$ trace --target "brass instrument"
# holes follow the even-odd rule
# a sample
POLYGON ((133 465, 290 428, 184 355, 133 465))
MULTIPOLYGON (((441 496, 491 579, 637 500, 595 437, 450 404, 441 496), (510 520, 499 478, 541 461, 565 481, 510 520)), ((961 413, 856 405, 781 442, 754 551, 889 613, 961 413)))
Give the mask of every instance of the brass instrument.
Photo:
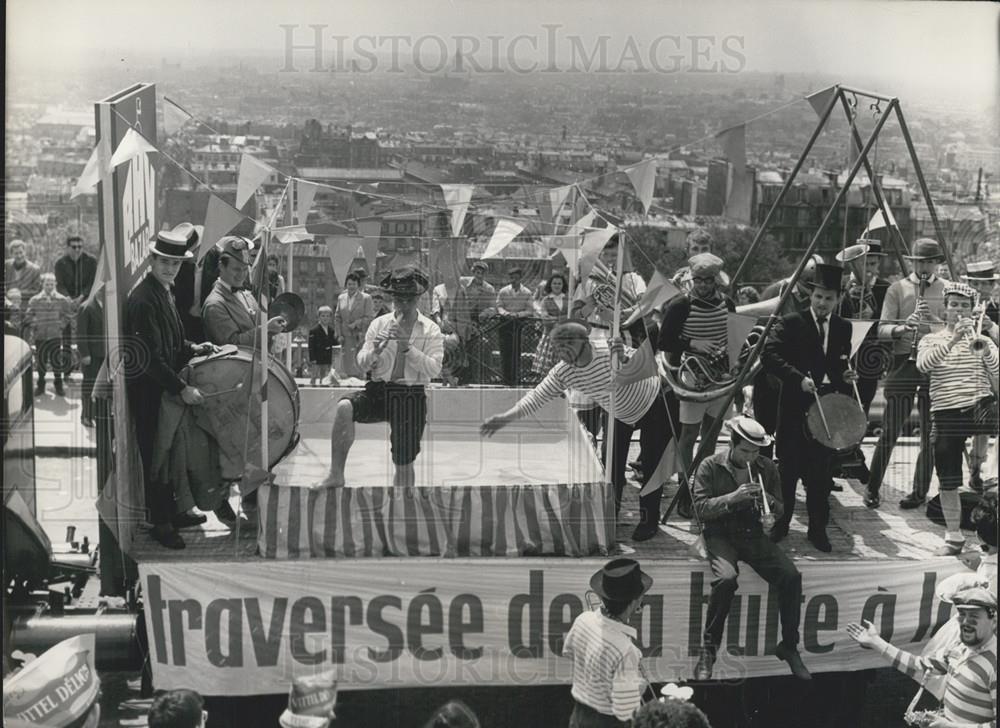
MULTIPOLYGON (((919 307, 924 298, 929 281, 930 274, 926 273, 920 273, 918 279, 916 305, 919 307)), ((919 324, 913 334, 913 339, 909 359, 910 362, 916 362, 919 343, 919 324)))
MULTIPOLYGON (((748 335, 741 350, 738 360, 730 366, 726 352, 713 356, 708 356, 692 353, 685 354, 677 366, 672 365, 664 352, 658 352, 657 361, 660 377, 675 393, 680 400, 692 402, 708 402, 728 394, 735 384, 748 356, 756 345, 763 331, 763 326, 756 326, 748 335)), ((748 381, 756 375, 762 365, 759 357, 754 363, 749 375, 748 381)))
MULTIPOLYGON (((598 308, 606 310, 613 310, 615 306, 616 272, 599 259, 595 263, 588 277, 595 283, 591 294, 598 308)), ((621 290, 621 306, 623 310, 633 308, 638 302, 634 294, 622 285, 621 290)))
POLYGON ((988 348, 986 341, 982 337, 982 330, 986 313, 986 307, 985 303, 981 303, 972 311, 972 316, 976 318, 975 330, 969 334, 970 341, 969 345, 970 351, 980 356, 985 356, 988 348))

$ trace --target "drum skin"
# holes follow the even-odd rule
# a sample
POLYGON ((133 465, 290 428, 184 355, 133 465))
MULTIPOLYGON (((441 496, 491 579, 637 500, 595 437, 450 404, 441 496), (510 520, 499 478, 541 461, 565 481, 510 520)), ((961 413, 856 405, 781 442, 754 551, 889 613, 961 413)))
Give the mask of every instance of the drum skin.
POLYGON ((840 393, 828 393, 819 398, 830 432, 828 437, 819 407, 815 402, 808 408, 805 425, 807 434, 811 439, 836 452, 846 452, 852 450, 861 443, 866 433, 868 422, 863 410, 854 398, 840 393))
MULTIPOLYGON (((223 453, 224 477, 240 477, 231 472, 237 470, 242 474, 242 452, 246 447, 246 462, 260 464, 260 383, 259 362, 252 372, 254 354, 251 348, 224 346, 219 354, 192 359, 189 365, 188 381, 207 397, 201 407, 211 423, 223 453), (230 467, 226 467, 226 455, 229 455, 230 467)), ((299 392, 291 374, 279 360, 268 357, 268 467, 272 468, 294 448, 299 438, 297 431, 300 408, 299 392)))

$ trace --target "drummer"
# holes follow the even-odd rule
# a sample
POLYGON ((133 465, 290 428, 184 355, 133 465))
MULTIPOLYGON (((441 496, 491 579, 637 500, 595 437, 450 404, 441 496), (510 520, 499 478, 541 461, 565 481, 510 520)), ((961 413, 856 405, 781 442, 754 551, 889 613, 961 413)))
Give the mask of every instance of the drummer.
MULTIPOLYGON (((219 276, 202 306, 202 319, 207 339, 217 345, 233 344, 250 347, 256 346, 259 341, 257 322, 259 307, 252 294, 245 286, 251 262, 252 241, 236 236, 225 236, 216 245, 219 255, 219 276)), ((269 334, 281 332, 285 322, 283 317, 276 316, 269 319, 267 326, 269 334)))
POLYGON ((438 325, 418 311, 418 300, 428 289, 428 278, 414 266, 404 266, 393 271, 382 280, 380 287, 393 298, 394 311, 376 318, 368 327, 363 346, 355 359, 361 370, 372 372, 364 390, 342 397, 336 407, 331 435, 331 465, 327 477, 316 486, 344 486, 346 459, 355 438, 355 422, 368 423, 389 422, 391 455, 395 468, 393 484, 397 486, 413 486, 415 478, 413 463, 418 455, 426 422, 426 385, 442 371, 444 338, 438 325))
POLYGON ((809 520, 808 539, 821 552, 830 552, 832 547, 826 533, 829 516, 829 495, 833 482, 831 472, 831 451, 805 433, 806 412, 817 400, 818 395, 832 391, 851 394, 851 382, 856 381, 856 373, 849 369, 852 325, 835 314, 841 289, 843 269, 835 265, 817 264, 814 278, 810 283, 810 305, 807 310, 786 314, 779 320, 765 346, 763 354, 764 369, 781 380, 780 421, 777 437, 777 452, 780 469, 784 513, 772 531, 771 539, 777 543, 787 535, 794 506, 797 483, 801 478, 806 488, 806 501, 809 520))

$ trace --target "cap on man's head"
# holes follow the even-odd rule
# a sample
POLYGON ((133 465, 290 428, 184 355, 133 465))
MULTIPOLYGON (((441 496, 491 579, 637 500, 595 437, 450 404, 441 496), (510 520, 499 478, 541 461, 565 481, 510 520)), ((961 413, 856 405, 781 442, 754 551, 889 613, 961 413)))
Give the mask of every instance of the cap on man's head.
POLYGON ((978 300, 979 294, 977 290, 966 283, 951 281, 946 281, 944 285, 943 295, 945 299, 950 296, 958 296, 967 298, 972 300, 974 307, 978 300))
POLYGON ((979 583, 973 583, 960 588, 951 595, 951 601, 957 609, 974 609, 981 608, 997 611, 997 597, 990 588, 979 583))
POLYGON ((724 263, 722 259, 711 253, 701 253, 691 257, 688 262, 693 277, 699 277, 718 276, 724 263))
POLYGON ((429 288, 429 281, 425 274, 413 265, 406 265, 395 269, 383 277, 380 286, 386 293, 399 297, 416 297, 421 295, 429 288))
POLYGON ((238 260, 246 265, 250 265, 252 261, 251 256, 251 252, 253 248, 253 243, 248 239, 238 236, 225 236, 216 243, 216 247, 219 252, 221 257, 228 257, 238 260))
POLYGON ((4 722, 12 725, 43 726, 50 728, 62 728, 76 722, 88 712, 99 695, 99 680, 94 666, 95 634, 83 634, 60 642, 12 676, 5 679, 3 687, 3 708, 4 722))
POLYGON ((487 263, 481 260, 475 260, 471 265, 472 270, 480 269, 488 272, 489 267, 487 263))

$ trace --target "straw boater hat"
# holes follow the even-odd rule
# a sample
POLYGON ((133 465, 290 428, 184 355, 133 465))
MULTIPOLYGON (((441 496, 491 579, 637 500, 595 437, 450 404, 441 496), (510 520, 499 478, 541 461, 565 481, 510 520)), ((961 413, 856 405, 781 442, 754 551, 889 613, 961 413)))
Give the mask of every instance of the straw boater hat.
POLYGON ((279 724, 284 728, 327 728, 335 715, 334 711, 337 694, 337 683, 333 671, 328 671, 315 675, 296 677, 290 689, 288 706, 279 718, 279 724))
POLYGON ((48 728, 62 728, 73 724, 87 714, 98 697, 100 685, 94 664, 95 634, 84 634, 63 641, 51 648, 11 677, 5 677, 3 687, 3 709, 4 725, 15 727, 44 726, 48 728))
POLYGON ((767 447, 773 442, 773 437, 768 434, 762 425, 752 418, 744 416, 737 416, 725 422, 730 431, 743 439, 753 445, 760 448, 767 447))
POLYGON ((907 259, 914 260, 944 260, 944 253, 939 243, 933 239, 927 238, 919 238, 913 244, 911 254, 901 256, 907 259))
POLYGON ((653 582, 652 577, 642 571, 638 562, 628 558, 618 558, 610 561, 600 570, 593 575, 590 581, 591 589, 601 598, 617 602, 630 602, 648 591, 653 582))
POLYGON ((179 260, 191 260, 195 255, 188 249, 190 244, 190 235, 187 231, 161 230, 149 245, 149 252, 164 258, 179 260))
POLYGON ((991 261, 978 261, 968 263, 966 267, 966 273, 960 277, 967 281, 995 281, 1000 280, 1000 275, 996 274, 995 264, 991 261))

